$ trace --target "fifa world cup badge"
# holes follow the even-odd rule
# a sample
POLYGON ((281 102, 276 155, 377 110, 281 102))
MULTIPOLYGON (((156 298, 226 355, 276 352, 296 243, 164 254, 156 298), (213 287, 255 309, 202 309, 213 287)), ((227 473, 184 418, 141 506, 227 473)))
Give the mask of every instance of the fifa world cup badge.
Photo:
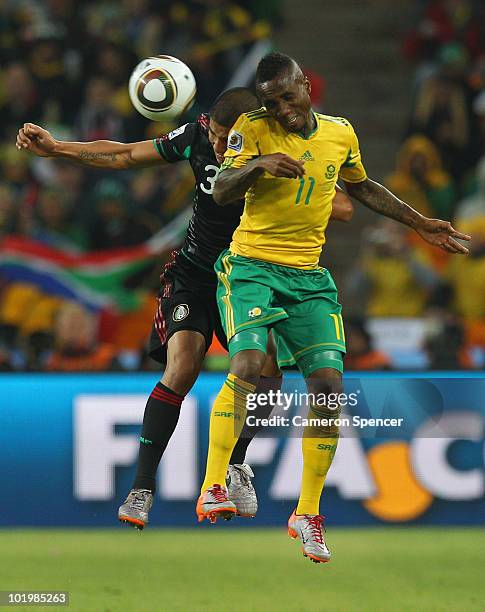
POLYGON ((230 134, 228 140, 228 148, 237 152, 241 152, 241 151, 243 147, 243 135, 238 132, 233 130, 230 134))

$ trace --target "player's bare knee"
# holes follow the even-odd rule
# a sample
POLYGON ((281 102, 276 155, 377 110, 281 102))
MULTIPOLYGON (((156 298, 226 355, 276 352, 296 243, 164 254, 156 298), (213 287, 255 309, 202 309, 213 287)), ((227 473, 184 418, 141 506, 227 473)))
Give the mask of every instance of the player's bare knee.
POLYGON ((170 365, 165 371, 161 381, 165 385, 174 392, 181 395, 186 395, 193 386, 200 372, 201 364, 195 361, 191 361, 189 356, 184 360, 182 354, 180 359, 176 359, 172 361, 170 365))
POLYGON ((206 346, 204 337, 201 333, 188 330, 181 330, 173 335, 168 341, 167 354, 167 365, 163 376, 161 382, 177 394, 186 395, 190 390, 194 384, 200 372, 204 358, 206 346))
POLYGON ((321 368, 311 373, 311 375, 307 380, 307 385, 310 393, 319 393, 327 395, 332 394, 338 394, 343 393, 342 375, 339 371, 332 368, 321 368))
POLYGON ((194 384, 200 372, 204 357, 204 353, 196 352, 195 354, 189 351, 185 350, 168 355, 167 365, 162 379, 162 383, 175 392, 182 395, 186 395, 190 390, 194 384))
POLYGON ((231 365, 230 370, 232 374, 244 381, 256 383, 260 376, 262 371, 266 356, 262 351, 256 350, 245 350, 235 354, 231 361, 231 365))
POLYGON ((198 375, 199 371, 195 371, 192 367, 187 369, 171 370, 166 370, 161 380, 162 384, 163 384, 176 393, 180 395, 186 395, 193 386, 198 375))

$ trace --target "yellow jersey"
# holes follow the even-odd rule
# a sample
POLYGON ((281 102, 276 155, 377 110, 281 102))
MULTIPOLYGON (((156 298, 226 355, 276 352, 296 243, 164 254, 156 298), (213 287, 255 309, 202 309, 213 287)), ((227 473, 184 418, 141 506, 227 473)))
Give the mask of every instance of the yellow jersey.
POLYGON ((297 160, 304 160, 305 176, 300 179, 279 178, 264 172, 245 194, 245 208, 239 225, 233 235, 230 252, 248 257, 295 268, 310 269, 317 267, 325 238, 325 230, 331 213, 336 183, 339 177, 348 182, 360 182, 366 179, 366 173, 362 163, 357 136, 349 122, 345 119, 314 113, 316 128, 308 137, 288 132, 263 109, 241 115, 228 136, 228 146, 221 172, 228 168, 239 168, 255 157, 276 153, 284 153, 297 160))

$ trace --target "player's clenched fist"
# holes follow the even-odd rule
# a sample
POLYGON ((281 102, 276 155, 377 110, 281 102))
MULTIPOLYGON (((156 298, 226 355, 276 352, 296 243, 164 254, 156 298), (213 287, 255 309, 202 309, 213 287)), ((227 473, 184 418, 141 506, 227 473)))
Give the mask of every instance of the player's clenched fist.
POLYGON ((39 156, 47 157, 53 154, 55 150, 56 142, 50 133, 50 132, 39 126, 32 123, 26 123, 18 132, 16 140, 17 149, 22 150, 22 149, 27 150, 39 156))
POLYGON ((256 162, 258 167, 263 169, 272 175, 276 177, 297 178, 302 177, 305 173, 303 161, 296 160, 286 154, 280 153, 259 156, 256 162))

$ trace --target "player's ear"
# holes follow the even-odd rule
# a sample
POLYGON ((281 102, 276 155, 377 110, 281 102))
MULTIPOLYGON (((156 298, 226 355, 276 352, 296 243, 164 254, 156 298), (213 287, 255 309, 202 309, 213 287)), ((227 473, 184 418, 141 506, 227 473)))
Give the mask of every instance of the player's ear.
POLYGON ((309 95, 311 92, 311 84, 309 79, 305 76, 304 79, 304 85, 309 95))

